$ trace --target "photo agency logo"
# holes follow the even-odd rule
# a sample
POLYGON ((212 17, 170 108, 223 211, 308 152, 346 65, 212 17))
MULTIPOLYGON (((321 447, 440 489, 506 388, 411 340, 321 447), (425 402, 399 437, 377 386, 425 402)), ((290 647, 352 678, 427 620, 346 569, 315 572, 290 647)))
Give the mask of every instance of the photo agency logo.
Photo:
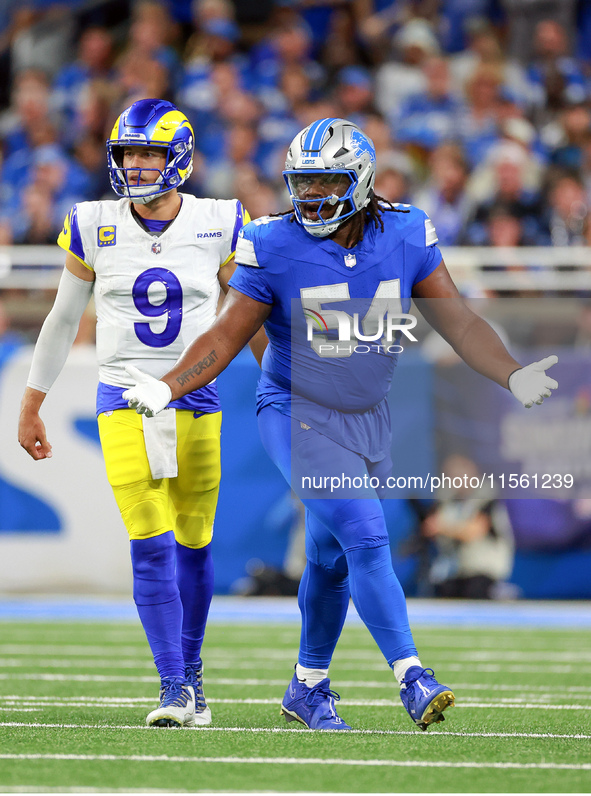
POLYGON ((319 356, 329 358, 350 356, 354 353, 381 353, 398 354, 403 352, 404 348, 401 344, 402 335, 411 342, 419 342, 411 331, 417 324, 416 316, 398 310, 393 312, 387 309, 382 312, 374 302, 362 321, 358 312, 351 315, 341 310, 326 310, 320 311, 310 308, 305 308, 304 313, 307 329, 307 339, 319 356))
POLYGON ((307 339, 318 356, 326 358, 344 358, 356 353, 385 353, 393 355, 403 352, 401 341, 419 342, 411 331, 417 324, 417 317, 403 311, 399 279, 380 281, 372 298, 351 300, 348 282, 304 288, 300 290, 300 298, 307 328, 307 339), (325 307, 325 304, 348 302, 352 313, 325 307), (364 309, 370 304, 362 319, 355 308, 364 309))

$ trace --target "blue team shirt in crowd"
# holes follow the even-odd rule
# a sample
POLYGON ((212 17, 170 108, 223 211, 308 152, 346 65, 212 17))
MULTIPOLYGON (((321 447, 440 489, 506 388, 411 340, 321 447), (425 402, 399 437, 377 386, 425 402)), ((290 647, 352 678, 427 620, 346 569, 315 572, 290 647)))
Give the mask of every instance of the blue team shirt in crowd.
POLYGON ((349 250, 328 239, 314 238, 289 216, 261 218, 242 228, 236 251, 237 268, 229 283, 234 289, 273 308, 264 326, 270 342, 263 359, 257 394, 257 411, 270 404, 319 430, 336 441, 376 462, 381 459, 387 446, 382 431, 389 430, 389 415, 386 400, 402 340, 395 339, 387 345, 384 336, 372 342, 360 340, 357 332, 369 338, 379 332, 381 315, 385 337, 387 313, 409 312, 412 287, 429 275, 441 262, 435 230, 426 213, 405 204, 399 212, 383 210, 384 233, 372 223, 366 226, 363 240, 349 250), (342 339, 344 327, 353 330, 349 343, 342 339))

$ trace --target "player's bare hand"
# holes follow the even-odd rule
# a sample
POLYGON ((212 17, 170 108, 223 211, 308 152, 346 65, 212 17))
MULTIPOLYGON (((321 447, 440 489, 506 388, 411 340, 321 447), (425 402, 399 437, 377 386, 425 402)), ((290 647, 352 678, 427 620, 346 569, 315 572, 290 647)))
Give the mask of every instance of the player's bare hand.
POLYGON ((540 361, 532 363, 514 372, 509 379, 509 388, 512 393, 526 408, 531 408, 534 404, 541 404, 545 398, 550 397, 553 390, 558 389, 558 382, 554 379, 547 375, 545 371, 558 362, 558 356, 553 355, 547 357, 540 361))
POLYGON ((150 375, 145 373, 133 365, 126 365, 125 369, 132 379, 136 382, 135 386, 125 391, 122 396, 127 401, 130 408, 135 409, 138 414, 145 414, 148 418, 156 415, 168 405, 172 397, 171 388, 164 382, 156 379, 150 375))
POLYGON ((18 440, 20 444, 35 461, 52 457, 52 447, 47 438, 44 424, 39 415, 35 413, 22 412, 19 419, 18 436, 18 440))

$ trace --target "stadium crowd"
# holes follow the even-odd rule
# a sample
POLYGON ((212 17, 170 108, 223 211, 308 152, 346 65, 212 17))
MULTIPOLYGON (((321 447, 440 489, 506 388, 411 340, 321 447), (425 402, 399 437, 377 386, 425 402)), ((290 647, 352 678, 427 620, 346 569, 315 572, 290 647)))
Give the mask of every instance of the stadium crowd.
POLYGON ((377 193, 388 200, 416 203, 434 219, 442 245, 586 245, 591 239, 588 211, 591 193, 591 4, 585 0, 280 0, 250 4, 235 0, 142 0, 114 3, 110 0, 70 0, 59 5, 49 0, 6 1, 0 11, 0 71, 9 78, 0 88, 0 244, 54 243, 68 209, 77 201, 112 197, 105 167, 105 141, 118 114, 139 97, 160 97, 172 100, 190 117, 196 133, 197 169, 184 189, 198 196, 241 199, 253 218, 288 208, 288 199, 281 175, 286 148, 296 132, 316 118, 332 116, 348 118, 363 128, 377 146, 377 193))

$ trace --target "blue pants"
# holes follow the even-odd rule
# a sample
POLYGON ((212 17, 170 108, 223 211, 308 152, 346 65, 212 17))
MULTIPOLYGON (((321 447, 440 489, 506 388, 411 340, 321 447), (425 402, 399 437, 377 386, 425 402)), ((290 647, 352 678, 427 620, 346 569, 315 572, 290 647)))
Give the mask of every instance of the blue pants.
POLYGON ((337 471, 353 476, 387 477, 390 462, 372 463, 268 405, 259 414, 259 429, 264 447, 287 481, 302 500, 306 509, 306 551, 307 563, 297 595, 303 622, 298 663, 308 668, 328 668, 344 623, 350 595, 360 616, 370 631, 388 663, 417 654, 408 622, 405 598, 392 566, 388 535, 382 506, 375 490, 365 491, 367 498, 348 497, 339 492, 337 497, 331 497, 330 491, 318 489, 318 497, 310 497, 310 490, 302 491, 299 483, 292 483, 292 473, 299 473, 295 481, 307 472, 322 472, 323 465, 334 464, 337 471))

